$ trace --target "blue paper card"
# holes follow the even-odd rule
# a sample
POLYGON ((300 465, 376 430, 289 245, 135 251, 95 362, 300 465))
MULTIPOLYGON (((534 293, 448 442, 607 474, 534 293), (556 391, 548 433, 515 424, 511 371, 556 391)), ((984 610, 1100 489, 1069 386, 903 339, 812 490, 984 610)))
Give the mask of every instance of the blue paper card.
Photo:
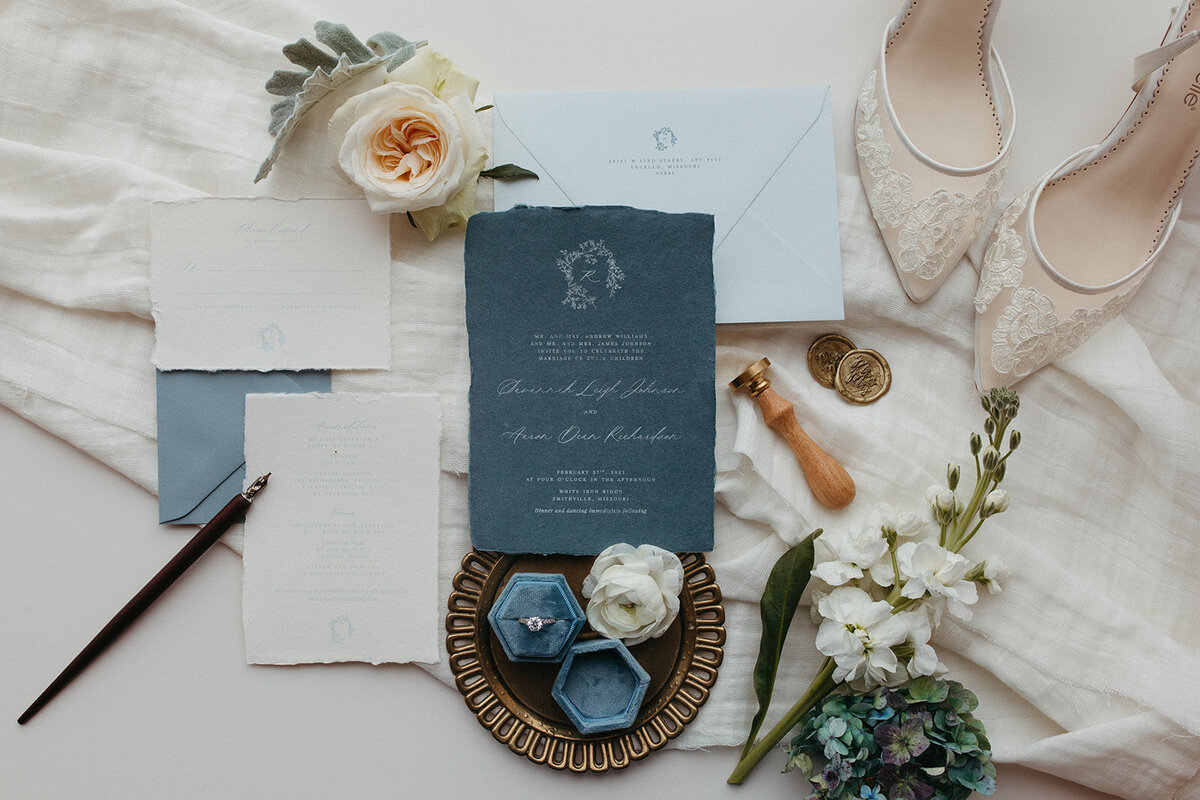
POLYGON ((466 234, 466 309, 471 367, 469 500, 472 543, 480 549, 523 553, 594 554, 616 542, 651 543, 676 552, 712 550, 713 539, 715 318, 712 256, 713 216, 695 213, 674 214, 621 207, 520 208, 472 216, 466 234))
POLYGON ((205 524, 236 494, 242 491, 245 469, 243 456, 245 395, 249 393, 287 393, 326 392, 330 391, 331 379, 329 371, 270 372, 238 371, 185 371, 157 372, 158 487, 160 524, 205 524))

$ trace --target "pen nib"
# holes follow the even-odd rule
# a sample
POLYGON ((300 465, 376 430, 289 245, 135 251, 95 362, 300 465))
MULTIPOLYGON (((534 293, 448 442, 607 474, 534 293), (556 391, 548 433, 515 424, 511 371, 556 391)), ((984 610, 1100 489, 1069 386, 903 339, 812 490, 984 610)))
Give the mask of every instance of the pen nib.
POLYGON ((242 494, 248 500, 253 498, 266 487, 271 472, 257 478, 242 494))

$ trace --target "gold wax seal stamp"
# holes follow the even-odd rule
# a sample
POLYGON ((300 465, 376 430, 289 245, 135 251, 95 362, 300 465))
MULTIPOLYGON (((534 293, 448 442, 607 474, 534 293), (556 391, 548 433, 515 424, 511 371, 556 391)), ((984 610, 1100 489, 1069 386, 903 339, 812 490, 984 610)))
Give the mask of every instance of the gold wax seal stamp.
POLYGON ((830 333, 822 336, 815 340, 810 347, 807 354, 807 361, 810 372, 815 380, 826 388, 834 389, 834 379, 839 361, 849 352, 856 349, 855 344, 847 338, 835 333, 830 333))
POLYGON ((834 388, 845 399, 852 403, 863 405, 871 403, 883 396, 889 390, 891 383, 891 371, 887 361, 878 352, 868 349, 854 349, 845 354, 838 363, 834 377, 834 388))

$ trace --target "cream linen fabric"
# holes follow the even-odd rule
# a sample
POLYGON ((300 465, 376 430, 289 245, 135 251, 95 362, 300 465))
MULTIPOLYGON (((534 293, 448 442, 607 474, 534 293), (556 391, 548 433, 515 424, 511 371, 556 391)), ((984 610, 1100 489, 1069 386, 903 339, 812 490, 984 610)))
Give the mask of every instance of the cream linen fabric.
MULTIPOLYGON (((984 597, 971 624, 945 624, 935 640, 954 675, 977 690, 998 760, 1020 762, 1124 797, 1200 797, 1200 650, 1198 646, 1200 550, 1197 444, 1200 347, 1191 317, 1200 298, 1200 229, 1184 224, 1130 309, 1079 351, 1025 382, 1018 425, 1025 437, 1007 479, 1014 506, 977 538, 975 554, 999 554, 1013 573, 1000 597, 984 597)), ((147 286, 149 201, 207 194, 351 195, 318 151, 320 118, 301 131, 267 183, 249 182, 271 142, 264 130, 270 100, 260 86, 270 71, 283 66, 281 43, 309 32, 313 16, 281 3, 106 1, 73 4, 32 0, 0 5, 0 402, 152 490, 156 489, 152 329, 147 286)), ((675 744, 690 748, 739 743, 754 708, 749 676, 758 645, 757 598, 774 558, 811 528, 852 524, 875 501, 910 508, 951 459, 965 455, 968 433, 983 421, 971 382, 973 273, 961 265, 935 297, 918 308, 903 296, 855 179, 841 184, 847 324, 723 327, 718 334, 717 545, 711 558, 726 597, 729 638, 721 679, 701 715, 675 744), (770 355, 775 388, 795 401, 813 437, 841 458, 858 482, 859 500, 836 514, 815 506, 790 452, 763 424, 751 400, 728 392, 724 382, 762 354, 770 355), (832 327, 888 355, 895 377, 891 394, 872 407, 851 407, 807 377, 804 356, 810 339, 832 327)), ((460 233, 429 245, 400 218, 393 223, 393 371, 334 374, 335 391, 438 387, 443 403, 440 582, 444 596, 468 543, 466 500, 466 362, 460 233)), ((794 626, 777 697, 798 696, 819 662, 810 622, 802 614, 794 626)), ((449 682, 445 661, 429 670, 449 682)))

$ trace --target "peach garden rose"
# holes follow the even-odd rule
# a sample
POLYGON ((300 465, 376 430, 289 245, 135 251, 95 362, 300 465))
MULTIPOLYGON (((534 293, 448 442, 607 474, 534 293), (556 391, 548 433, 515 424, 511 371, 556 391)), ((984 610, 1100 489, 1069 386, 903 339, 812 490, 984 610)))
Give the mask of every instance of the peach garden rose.
POLYGON ((447 57, 426 48, 387 75, 385 84, 349 98, 330 118, 329 131, 337 151, 337 163, 344 175, 362 189, 372 210, 378 213, 408 213, 431 240, 452 225, 462 224, 474 209, 476 183, 488 159, 484 135, 473 106, 478 81, 457 69, 447 57))

